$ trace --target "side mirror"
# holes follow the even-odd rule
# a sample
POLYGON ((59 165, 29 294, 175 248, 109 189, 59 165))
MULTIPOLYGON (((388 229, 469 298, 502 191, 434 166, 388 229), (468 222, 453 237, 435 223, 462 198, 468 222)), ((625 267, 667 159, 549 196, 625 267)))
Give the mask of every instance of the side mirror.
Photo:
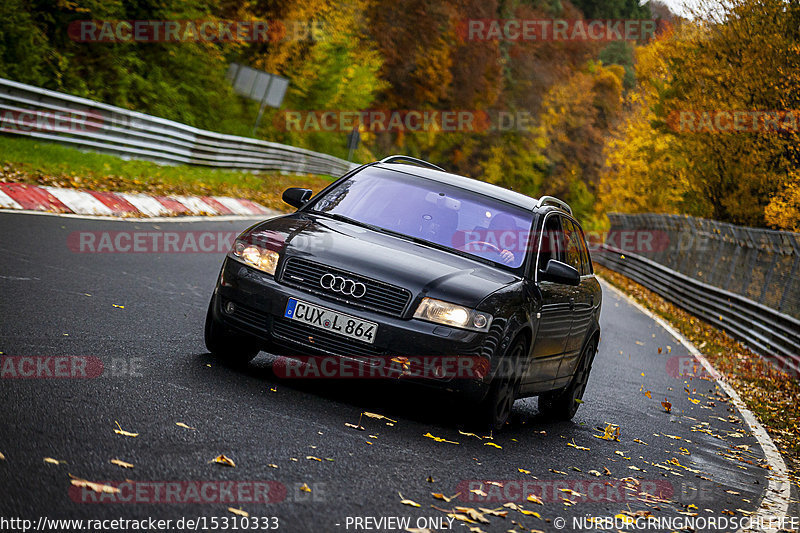
POLYGON ((578 286, 580 283, 580 274, 575 268, 562 262, 551 259, 547 264, 545 270, 540 270, 540 280, 569 285, 578 286))
POLYGON ((282 195, 282 200, 286 203, 298 209, 308 202, 313 193, 311 189, 293 187, 285 190, 282 195))

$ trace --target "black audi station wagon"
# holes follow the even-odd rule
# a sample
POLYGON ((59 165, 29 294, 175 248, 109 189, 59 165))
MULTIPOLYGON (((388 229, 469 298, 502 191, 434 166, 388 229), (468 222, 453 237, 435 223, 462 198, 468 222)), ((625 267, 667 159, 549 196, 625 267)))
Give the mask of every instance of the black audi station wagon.
POLYGON ((211 353, 233 364, 246 364, 262 350, 296 359, 328 357, 369 367, 386 360, 399 375, 387 374, 389 380, 410 373, 412 381, 449 390, 465 396, 465 411, 474 423, 498 430, 508 419, 515 398, 538 396, 540 412, 553 419, 570 420, 579 406, 598 345, 601 289, 595 277, 583 232, 567 204, 551 196, 536 199, 480 181, 449 173, 431 163, 404 156, 394 156, 354 169, 313 197, 310 189, 290 188, 282 197, 298 211, 258 223, 240 234, 224 261, 205 321, 205 344, 211 353), (411 361, 456 361, 457 365, 432 365, 432 372, 409 372, 411 361))

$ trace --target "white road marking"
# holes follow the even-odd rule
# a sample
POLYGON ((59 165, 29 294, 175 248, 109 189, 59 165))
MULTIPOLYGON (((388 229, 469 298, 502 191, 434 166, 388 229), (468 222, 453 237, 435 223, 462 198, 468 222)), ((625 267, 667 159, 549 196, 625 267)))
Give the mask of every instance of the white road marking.
POLYGON ((234 198, 215 196, 213 198, 229 209, 236 214, 248 215, 253 214, 251 210, 243 205, 234 198))
POLYGON ((270 219, 280 215, 280 213, 265 215, 232 215, 210 216, 140 217, 129 217, 86 215, 67 213, 57 213, 41 211, 18 209, 10 209, 0 208, 0 213, 8 213, 34 215, 49 216, 59 216, 69 218, 121 222, 146 223, 183 223, 237 221, 261 221, 270 219))
POLYGON ((116 193, 133 205, 137 210, 146 215, 153 216, 159 216, 169 214, 169 211, 159 202, 154 198, 145 194, 123 193, 116 193))
POLYGON ((105 215, 112 215, 113 213, 109 208, 93 196, 87 192, 79 190, 46 186, 40 187, 46 190, 70 209, 74 213, 82 214, 105 215))
POLYGON ((169 197, 179 202, 187 207, 193 214, 198 215, 205 213, 215 214, 218 211, 213 207, 196 197, 171 195, 169 197))
POLYGON ((17 202, 12 198, 5 193, 4 191, 0 190, 0 207, 10 209, 22 209, 22 205, 17 202))
MULTIPOLYGON (((779 524, 782 517, 786 517, 791 496, 791 488, 785 463, 780 453, 771 438, 752 412, 747 407, 733 388, 725 381, 723 377, 691 342, 664 320, 653 313, 640 304, 631 297, 609 283, 601 279, 602 284, 625 299, 628 303, 653 320, 663 328, 687 349, 691 355, 695 357, 711 375, 716 378, 716 382, 726 393, 744 418, 762 449, 771 470, 771 475, 767 476, 769 481, 767 489, 763 493, 759 507, 751 518, 756 523, 768 524, 777 518, 779 524)), ((741 528, 737 533, 743 533, 753 531, 763 531, 767 533, 775 533, 778 529, 766 529, 762 530, 741 528)))

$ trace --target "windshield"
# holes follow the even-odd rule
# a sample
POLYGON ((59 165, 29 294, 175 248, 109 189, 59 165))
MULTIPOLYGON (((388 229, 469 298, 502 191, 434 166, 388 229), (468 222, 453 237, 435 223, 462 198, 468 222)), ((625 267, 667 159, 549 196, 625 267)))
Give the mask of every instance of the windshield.
POLYGON ((335 215, 470 254, 513 269, 520 268, 524 262, 532 221, 532 213, 486 196, 424 178, 387 170, 368 168, 341 183, 316 201, 312 208, 318 212, 335 215))

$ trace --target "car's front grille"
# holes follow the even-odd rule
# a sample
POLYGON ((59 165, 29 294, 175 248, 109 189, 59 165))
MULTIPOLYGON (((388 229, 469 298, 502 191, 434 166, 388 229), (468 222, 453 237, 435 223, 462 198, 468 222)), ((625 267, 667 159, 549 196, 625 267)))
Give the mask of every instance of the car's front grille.
POLYGON ((308 291, 326 298, 346 303, 352 306, 371 310, 393 316, 401 316, 408 305, 411 295, 410 291, 386 283, 297 257, 291 257, 287 261, 281 276, 281 282, 308 291), (366 286, 366 293, 360 298, 348 297, 324 288, 320 285, 320 279, 327 273, 362 283, 366 286))
POLYGON ((362 358, 377 357, 385 354, 374 347, 318 329, 308 326, 299 322, 283 318, 275 318, 273 322, 273 332, 275 336, 307 347, 340 356, 362 358))

